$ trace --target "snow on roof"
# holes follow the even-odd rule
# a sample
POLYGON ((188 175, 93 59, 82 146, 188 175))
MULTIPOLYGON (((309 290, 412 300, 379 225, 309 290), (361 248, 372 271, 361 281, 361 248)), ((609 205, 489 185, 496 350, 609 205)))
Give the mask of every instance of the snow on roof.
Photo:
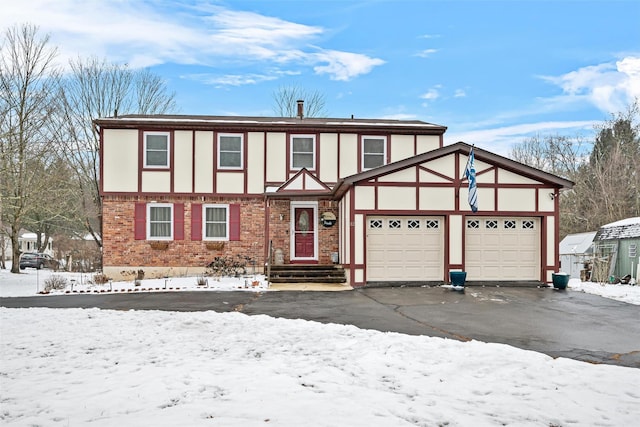
POLYGON ((583 254, 587 253, 589 249, 597 232, 593 231, 595 232, 590 232, 573 234, 567 235, 560 243, 559 247, 559 251, 561 255, 570 254, 583 254))
POLYGON ((598 231, 594 240, 604 240, 623 239, 640 237, 640 217, 632 217, 602 226, 598 231))

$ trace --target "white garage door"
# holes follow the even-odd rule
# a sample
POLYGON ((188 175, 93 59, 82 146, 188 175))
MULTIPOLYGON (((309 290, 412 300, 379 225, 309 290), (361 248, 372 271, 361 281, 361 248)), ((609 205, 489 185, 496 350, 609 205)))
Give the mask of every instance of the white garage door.
POLYGON ((467 280, 540 280, 540 220, 536 218, 481 218, 467 219, 466 223, 465 248, 465 269, 467 273, 467 280))
POLYGON ((375 216, 368 216, 367 221, 367 281, 423 281, 442 280, 444 273, 444 258, 443 254, 444 238, 444 221, 442 217, 435 217, 375 216))

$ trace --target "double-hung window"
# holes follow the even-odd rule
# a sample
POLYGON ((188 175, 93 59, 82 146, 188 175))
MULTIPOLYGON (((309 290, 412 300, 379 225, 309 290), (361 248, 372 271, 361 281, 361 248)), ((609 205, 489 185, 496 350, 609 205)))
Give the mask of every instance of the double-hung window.
POLYGON ((385 165, 386 153, 386 137, 368 136, 364 136, 362 140, 362 169, 366 170, 385 165))
POLYGON ((173 240, 173 204, 166 204, 154 203, 147 205, 147 238, 150 240, 173 240))
POLYGON ((204 205, 203 208, 204 212, 203 219, 203 231, 202 235, 204 240, 229 240, 229 205, 204 205))
POLYGON ((170 155, 169 132, 144 132, 144 167, 151 168, 168 168, 170 155))
POLYGON ((300 169, 305 168, 311 170, 315 169, 315 135, 297 135, 291 137, 291 165, 292 169, 300 169))
POLYGON ((243 134, 218 134, 218 167, 222 169, 242 169, 243 165, 243 134))

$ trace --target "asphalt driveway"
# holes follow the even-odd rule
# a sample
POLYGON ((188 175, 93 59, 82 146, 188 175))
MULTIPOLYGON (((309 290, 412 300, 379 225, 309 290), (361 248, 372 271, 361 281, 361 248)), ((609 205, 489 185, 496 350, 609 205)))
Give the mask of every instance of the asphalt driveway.
POLYGON ((475 340, 507 344, 524 349, 545 353, 554 357, 564 357, 596 363, 603 363, 640 368, 640 307, 584 293, 543 288, 469 287, 463 293, 437 287, 406 287, 402 288, 371 288, 340 292, 311 292, 289 291, 259 293, 241 292, 193 292, 84 295, 0 298, 0 306, 7 307, 97 308, 123 310, 215 311, 220 312, 238 311, 250 315, 262 314, 291 319, 304 319, 327 323, 351 324, 361 328, 415 335, 425 335, 461 340, 475 340))

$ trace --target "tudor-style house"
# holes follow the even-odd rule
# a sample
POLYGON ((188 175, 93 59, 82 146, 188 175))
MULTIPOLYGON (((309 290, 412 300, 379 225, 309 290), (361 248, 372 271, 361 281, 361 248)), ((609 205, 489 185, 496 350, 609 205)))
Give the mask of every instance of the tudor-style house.
POLYGON ((94 120, 100 131, 101 183, 103 202, 103 269, 112 279, 142 269, 148 277, 201 273, 215 257, 242 255, 253 259, 260 270, 273 263, 276 252, 283 264, 324 265, 338 264, 344 268, 346 283, 355 287, 379 284, 447 283, 449 271, 466 270, 468 282, 548 282, 559 267, 559 191, 572 186, 571 182, 476 147, 474 151, 479 209, 473 213, 467 203, 468 185, 464 172, 472 146, 461 142, 444 146, 445 127, 419 121, 305 118, 300 104, 298 118, 141 115, 128 115, 94 120))

